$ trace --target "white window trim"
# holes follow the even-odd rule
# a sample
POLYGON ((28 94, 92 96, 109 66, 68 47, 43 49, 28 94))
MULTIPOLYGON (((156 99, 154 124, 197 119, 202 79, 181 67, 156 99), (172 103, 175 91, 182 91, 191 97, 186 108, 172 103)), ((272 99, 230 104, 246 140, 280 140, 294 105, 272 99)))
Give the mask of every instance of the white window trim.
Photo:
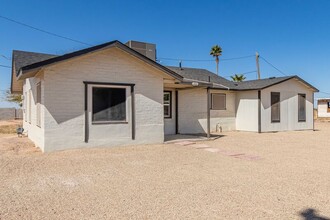
POLYGON ((130 87, 128 86, 107 85, 91 85, 90 88, 91 88, 89 91, 89 96, 91 100, 89 108, 90 108, 90 115, 91 115, 90 119, 91 119, 90 121, 92 125, 95 124, 127 124, 129 121, 129 112, 128 99, 130 95, 129 90, 130 87), (125 117, 126 116, 125 120, 117 121, 110 120, 106 121, 93 121, 93 88, 121 88, 125 89, 126 97, 125 103, 126 113, 125 117))
POLYGON ((270 96, 270 101, 271 107, 270 105, 271 111, 270 110, 271 117, 270 115, 271 123, 281 123, 281 116, 282 118, 281 109, 281 93, 279 92, 271 92, 270 94, 271 98, 270 96), (273 93, 274 95, 278 95, 279 97, 279 102, 277 103, 279 106, 279 120, 275 119, 272 118, 272 108, 273 110, 272 105, 273 107, 272 102, 272 97, 273 93))
POLYGON ((298 96, 298 122, 306 122, 307 118, 307 113, 306 109, 307 111, 306 107, 307 109, 306 103, 307 99, 306 98, 306 94, 302 93, 299 93, 298 96), (300 101, 300 96, 304 97, 304 119, 300 119, 299 116, 300 107, 299 105, 300 103, 299 99, 300 101))
POLYGON ((165 104, 163 99, 163 105, 165 106, 169 106, 169 115, 165 115, 165 111, 164 114, 164 118, 167 119, 171 119, 172 117, 172 92, 170 91, 164 91, 163 94, 169 94, 169 101, 168 105, 167 103, 165 104))

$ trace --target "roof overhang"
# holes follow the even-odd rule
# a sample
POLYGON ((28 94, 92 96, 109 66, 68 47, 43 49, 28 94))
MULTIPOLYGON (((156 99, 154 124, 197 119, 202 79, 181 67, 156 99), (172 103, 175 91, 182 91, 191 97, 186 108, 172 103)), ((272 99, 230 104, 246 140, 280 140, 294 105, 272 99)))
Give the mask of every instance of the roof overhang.
POLYGON ((255 88, 248 88, 244 89, 236 88, 238 89, 232 88, 231 89, 231 90, 238 91, 247 91, 262 90, 279 84, 283 83, 292 79, 294 79, 305 85, 305 86, 309 88, 315 92, 319 92, 319 90, 315 87, 310 84, 298 76, 296 75, 294 75, 286 78, 280 81, 273 83, 272 84, 261 87, 255 88))

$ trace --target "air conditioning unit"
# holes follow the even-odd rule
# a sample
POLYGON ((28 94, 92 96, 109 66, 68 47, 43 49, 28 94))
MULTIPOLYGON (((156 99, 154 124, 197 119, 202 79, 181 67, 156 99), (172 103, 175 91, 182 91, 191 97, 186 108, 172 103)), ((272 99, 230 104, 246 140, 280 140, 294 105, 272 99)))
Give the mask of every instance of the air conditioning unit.
POLYGON ((126 43, 126 45, 136 51, 152 60, 156 61, 156 45, 154 44, 142 42, 134 41, 131 40, 126 43))

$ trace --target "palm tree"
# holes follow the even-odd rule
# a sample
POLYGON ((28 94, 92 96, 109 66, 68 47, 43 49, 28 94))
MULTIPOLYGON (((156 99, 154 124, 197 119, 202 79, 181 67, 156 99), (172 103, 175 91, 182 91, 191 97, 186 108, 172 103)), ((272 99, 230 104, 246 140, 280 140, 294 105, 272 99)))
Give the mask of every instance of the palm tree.
POLYGON ((242 74, 236 74, 232 76, 230 76, 233 81, 236 82, 241 82, 245 80, 247 78, 242 74))
POLYGON ((216 45, 212 47, 210 52, 210 56, 211 54, 214 58, 215 56, 216 66, 216 72, 218 76, 218 70, 219 60, 219 56, 223 55, 222 54, 222 48, 218 45, 216 45))

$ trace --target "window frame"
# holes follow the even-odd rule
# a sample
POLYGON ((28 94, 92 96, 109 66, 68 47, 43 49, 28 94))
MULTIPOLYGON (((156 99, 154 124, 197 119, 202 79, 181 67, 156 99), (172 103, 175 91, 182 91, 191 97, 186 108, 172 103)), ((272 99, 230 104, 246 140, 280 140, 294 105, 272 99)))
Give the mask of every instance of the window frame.
POLYGON ((128 100, 129 95, 128 92, 129 91, 128 88, 130 86, 126 86, 108 85, 91 85, 90 90, 91 104, 90 104, 91 122, 92 125, 105 124, 128 124, 129 119, 128 100), (114 120, 98 121, 94 121, 93 118, 93 89, 96 88, 106 88, 110 89, 112 88, 117 89, 115 88, 125 89, 125 120, 114 120))
POLYGON ((300 93, 298 95, 298 122, 306 122, 307 115, 306 108, 306 94, 300 93), (300 110, 299 112, 300 106, 300 96, 304 97, 304 119, 300 119, 299 116, 300 116, 299 114, 300 110))
POLYGON ((281 121, 281 96, 280 92, 271 92, 270 102, 271 106, 271 123, 280 123, 281 121), (272 118, 273 108, 272 99, 273 95, 278 95, 279 97, 279 102, 275 104, 278 104, 279 111, 278 115, 279 113, 279 119, 274 119, 272 118))
POLYGON ((164 113, 164 118, 167 119, 171 119, 172 117, 172 91, 164 90, 163 92, 163 109, 165 105, 166 106, 169 106, 169 115, 165 115, 165 110, 164 113), (168 93, 170 98, 169 99, 169 103, 167 104, 164 103, 165 102, 164 97, 164 96, 167 92, 168 93))
POLYGON ((227 110, 227 104, 226 106, 227 100, 226 102, 227 96, 226 98, 226 93, 211 93, 211 110, 227 110), (214 105, 214 95, 217 95, 224 96, 224 108, 222 109, 218 109, 214 108, 213 103, 214 105))

